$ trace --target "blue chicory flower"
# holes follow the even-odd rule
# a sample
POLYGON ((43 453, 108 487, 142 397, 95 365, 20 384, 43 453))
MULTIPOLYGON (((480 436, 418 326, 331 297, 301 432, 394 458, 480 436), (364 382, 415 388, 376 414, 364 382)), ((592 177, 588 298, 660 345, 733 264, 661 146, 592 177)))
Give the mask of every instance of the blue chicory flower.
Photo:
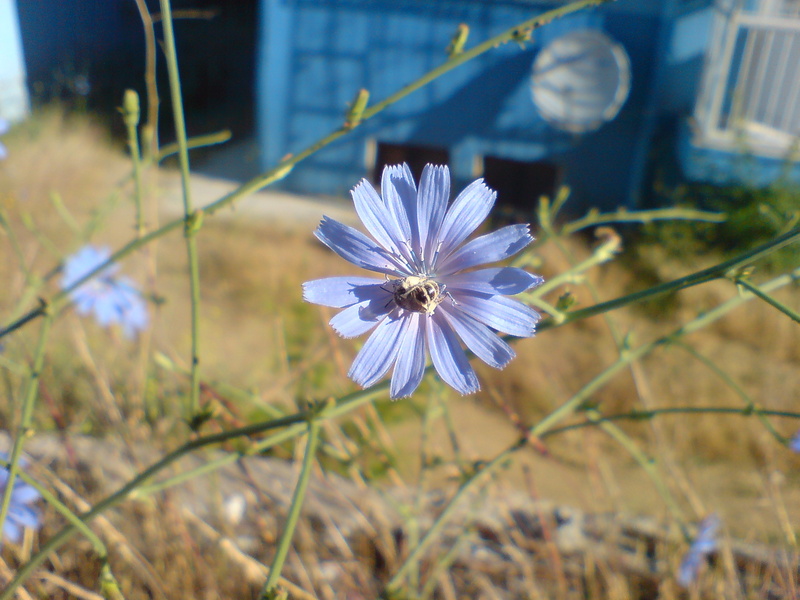
MULTIPOLYGON (((0 117, 0 135, 3 135, 9 131, 10 127, 9 122, 5 119, 0 117)), ((6 146, 0 142, 0 161, 6 158, 8 154, 6 146)))
POLYGON ((717 549, 717 541, 718 533, 721 523, 719 516, 713 513, 702 520, 698 526, 697 534, 691 546, 683 558, 679 568, 678 581, 680 585, 687 587, 695 580, 699 572, 700 567, 706 557, 717 549))
MULTIPOLYGON (((93 278, 69 293, 79 314, 86 315, 93 313, 100 326, 107 327, 114 324, 120 324, 126 337, 133 338, 137 332, 147 327, 149 319, 146 305, 132 280, 123 276, 117 276, 118 265, 111 265, 93 278)), ((64 274, 61 284, 63 290, 68 288, 108 259, 112 252, 107 248, 98 248, 88 245, 67 258, 64 267, 64 274)))
MULTIPOLYGON (((40 499, 40 494, 33 486, 17 478, 14 483, 8 511, 0 539, 5 538, 17 544, 20 540, 23 528, 29 528, 38 529, 41 525, 40 515, 37 508, 33 504, 40 499)), ((9 474, 6 468, 0 467, 0 499, 2 499, 5 492, 9 474)), ((0 459, 7 461, 9 456, 4 452, 0 452, 0 459)))
POLYGON ((352 338, 375 328, 352 364, 348 375, 363 388, 375 384, 394 364, 390 392, 392 399, 410 396, 422 380, 428 351, 439 377, 463 395, 479 391, 479 382, 460 345, 459 339, 485 363, 502 369, 515 355, 510 346, 496 335, 498 331, 521 337, 533 337, 539 314, 524 304, 506 297, 541 284, 544 279, 518 268, 504 267, 465 270, 513 256, 532 241, 527 224, 507 226, 461 245, 487 217, 497 195, 479 179, 463 190, 448 208, 450 177, 448 166, 425 166, 418 190, 407 164, 385 167, 379 193, 364 179, 351 191, 357 213, 374 240, 354 229, 325 216, 314 235, 341 257, 362 268, 384 274, 384 279, 354 276, 325 278, 304 283, 305 301, 342 309, 329 323, 343 337, 352 338))
POLYGON ((798 430, 789 442, 789 447, 793 452, 800 453, 800 430, 798 430))

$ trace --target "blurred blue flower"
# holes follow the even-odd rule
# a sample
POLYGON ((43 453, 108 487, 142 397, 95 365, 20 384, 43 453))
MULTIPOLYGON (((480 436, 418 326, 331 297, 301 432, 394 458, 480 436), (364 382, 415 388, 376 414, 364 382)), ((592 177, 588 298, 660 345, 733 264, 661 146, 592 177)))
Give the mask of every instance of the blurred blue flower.
MULTIPOLYGON (((132 280, 123 276, 117 276, 118 265, 111 265, 91 279, 72 291, 70 295, 79 314, 86 315, 93 313, 100 326, 107 327, 114 324, 120 324, 126 337, 131 338, 139 331, 147 327, 149 319, 146 305, 132 280)), ((68 288, 108 259, 112 252, 107 248, 98 248, 88 245, 66 259, 64 267, 64 274, 61 284, 63 290, 68 288)))
POLYGON ((719 516, 713 513, 703 519, 698 526, 697 534, 691 546, 683 558, 679 569, 678 580, 680 585, 687 587, 696 579, 701 565, 709 554, 717 550, 717 538, 721 522, 719 516))
POLYGON ((447 166, 425 166, 418 189, 406 164, 384 168, 380 196, 365 179, 352 190, 356 211, 374 241, 360 232, 325 216, 314 235, 341 257, 362 268, 384 274, 384 279, 361 277, 332 277, 304 283, 305 301, 343 309, 329 323, 343 337, 352 338, 375 328, 352 364, 348 375, 363 388, 375 384, 394 365, 390 393, 392 399, 411 395, 422 379, 428 351, 439 377, 462 394, 475 393, 479 388, 478 380, 461 347, 460 340, 485 363, 501 369, 515 356, 510 346, 496 335, 498 331, 521 337, 533 336, 539 316, 532 308, 505 296, 517 294, 542 283, 544 279, 518 268, 504 267, 462 271, 513 256, 532 241, 528 225, 510 225, 462 244, 487 217, 497 195, 479 178, 462 191, 449 207, 450 174, 447 166))
POLYGON ((789 448, 796 453, 800 453, 800 430, 798 430, 789 442, 789 448))
MULTIPOLYGON (((7 120, 0 117, 0 136, 8 132, 10 128, 10 124, 7 120)), ((8 155, 7 149, 5 145, 0 142, 0 160, 5 159, 8 155)))
MULTIPOLYGON (((7 515, 0 538, 0 546, 3 537, 17 544, 20 540, 24 527, 37 529, 41 526, 40 515, 36 507, 32 506, 40 497, 39 492, 32 486, 18 478, 15 480, 7 515)), ((0 466, 0 499, 2 499, 5 492, 9 474, 6 468, 0 466)), ((0 459, 7 461, 9 456, 4 452, 0 452, 0 459)))

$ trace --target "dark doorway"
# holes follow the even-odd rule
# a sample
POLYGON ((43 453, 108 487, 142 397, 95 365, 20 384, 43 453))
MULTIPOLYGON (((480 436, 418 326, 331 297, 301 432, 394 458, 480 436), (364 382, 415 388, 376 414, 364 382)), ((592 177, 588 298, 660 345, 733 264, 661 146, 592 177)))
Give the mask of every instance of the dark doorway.
POLYGON ((374 169, 372 175, 372 182, 379 183, 384 166, 404 163, 408 164, 414 176, 416 182, 418 182, 425 164, 447 165, 449 161, 449 151, 445 148, 416 145, 396 144, 378 142, 377 151, 374 169))
POLYGON ((494 214, 495 218, 507 222, 527 222, 536 209, 540 196, 544 195, 553 197, 560 183, 561 177, 561 168, 556 164, 544 161, 525 162, 487 156, 484 159, 484 179, 487 185, 498 192, 497 204, 494 214))

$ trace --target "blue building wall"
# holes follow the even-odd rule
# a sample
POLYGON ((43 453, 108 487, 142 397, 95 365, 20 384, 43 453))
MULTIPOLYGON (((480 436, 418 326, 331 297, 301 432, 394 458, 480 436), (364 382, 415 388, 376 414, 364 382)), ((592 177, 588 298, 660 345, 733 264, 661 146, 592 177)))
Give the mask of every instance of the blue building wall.
MULTIPOLYGON (((696 27, 687 27, 675 41, 673 3, 653 0, 621 0, 602 9, 591 9, 556 21, 536 32, 533 42, 522 49, 516 44, 506 44, 451 72, 393 106, 299 166, 279 185, 293 191, 342 195, 369 171, 365 155, 367 140, 448 148, 455 180, 461 184, 473 178, 473 157, 487 155, 522 161, 549 160, 562 167, 563 181, 573 188, 574 203, 610 207, 635 203, 647 170, 647 156, 661 123, 691 112, 704 48, 697 49, 696 27), (629 99, 615 119, 594 132, 577 135, 555 129, 539 116, 530 98, 530 71, 536 53, 550 41, 571 30, 598 27, 622 44, 630 56, 633 82, 629 99)), ((257 106, 262 167, 269 168, 287 153, 299 151, 340 125, 347 107, 358 88, 367 88, 375 103, 444 61, 444 50, 459 23, 470 25, 470 44, 477 43, 553 6, 539 3, 519 2, 443 1, 435 4, 412 1, 262 0, 257 106)), ((704 9, 708 3, 694 2, 692 13, 704 9)))

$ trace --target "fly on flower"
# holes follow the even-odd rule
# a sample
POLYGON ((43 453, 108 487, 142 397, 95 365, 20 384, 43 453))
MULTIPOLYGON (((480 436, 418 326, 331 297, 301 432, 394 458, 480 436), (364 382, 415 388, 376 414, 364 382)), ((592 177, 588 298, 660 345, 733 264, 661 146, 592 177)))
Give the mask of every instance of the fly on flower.
MULTIPOLYGON (((86 315, 93 312, 98 323, 104 327, 120 323, 127 338, 134 338, 137 332, 146 328, 149 320, 146 304, 137 290, 133 281, 126 277, 117 275, 118 265, 111 265, 94 277, 70 292, 70 296, 74 303, 79 314, 86 315)), ((64 267, 64 275, 61 283, 62 289, 68 289, 90 272, 108 260, 111 254, 109 248, 98 248, 88 245, 67 258, 64 267)))
POLYGON ((459 339, 477 356, 494 368, 502 368, 515 356, 512 348, 497 335, 497 331, 521 337, 533 337, 539 316, 532 308, 505 296, 518 294, 543 282, 542 278, 515 267, 471 268, 508 258, 532 242, 528 225, 511 225, 464 243, 487 217, 497 195, 479 179, 467 186, 448 207, 451 177, 447 166, 425 166, 418 189, 407 164, 385 167, 379 193, 364 179, 352 191, 356 211, 371 237, 325 216, 314 235, 341 257, 358 266, 383 275, 383 279, 364 277, 332 277, 304 283, 305 301, 342 309, 329 323, 343 337, 351 338, 375 329, 354 360, 348 375, 363 388, 373 385, 394 366, 390 391, 392 399, 411 395, 421 382, 428 353, 440 377, 463 395, 479 390, 478 378, 467 360, 459 339))

